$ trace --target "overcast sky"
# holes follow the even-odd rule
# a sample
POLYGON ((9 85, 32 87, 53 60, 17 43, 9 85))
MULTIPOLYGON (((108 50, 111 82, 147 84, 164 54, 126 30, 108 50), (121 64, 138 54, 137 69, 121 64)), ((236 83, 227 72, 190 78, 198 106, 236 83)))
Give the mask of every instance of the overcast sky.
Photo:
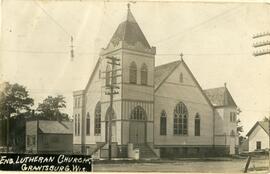
MULTIPOLYGON (((203 89, 223 86, 225 81, 237 104, 242 110, 240 117, 246 133, 255 122, 270 114, 270 55, 253 58, 252 35, 261 32, 270 31, 270 5, 259 3, 193 3, 171 2, 167 3, 155 2, 138 2, 131 4, 131 10, 147 39, 149 44, 157 47, 156 66, 180 59, 178 55, 183 51, 184 59, 203 89)), ((96 63, 100 49, 106 46, 120 22, 125 21, 127 9, 126 2, 68 1, 29 1, 4 0, 2 6, 2 30, 1 73, 1 79, 13 83, 18 83, 26 86, 34 100, 36 105, 49 95, 63 94, 68 102, 66 112, 72 115, 72 91, 84 88, 96 63), (75 54, 74 61, 70 60, 70 36, 74 37, 75 54)))

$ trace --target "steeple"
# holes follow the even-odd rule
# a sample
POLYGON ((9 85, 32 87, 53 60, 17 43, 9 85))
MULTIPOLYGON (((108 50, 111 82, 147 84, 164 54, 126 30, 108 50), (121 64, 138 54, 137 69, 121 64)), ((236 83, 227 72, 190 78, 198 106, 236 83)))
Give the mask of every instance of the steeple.
POLYGON ((127 7, 128 7, 127 12, 127 17, 126 21, 134 23, 137 23, 134 17, 131 12, 130 8, 130 4, 128 2, 127 7))
POLYGON ((140 28, 133 15, 130 9, 130 4, 128 4, 127 7, 127 16, 125 21, 119 24, 119 25, 117 29, 113 35, 107 47, 116 47, 118 46, 121 41, 124 49, 126 47, 130 49, 132 49, 133 48, 137 50, 139 49, 143 51, 152 49, 149 44, 140 28))

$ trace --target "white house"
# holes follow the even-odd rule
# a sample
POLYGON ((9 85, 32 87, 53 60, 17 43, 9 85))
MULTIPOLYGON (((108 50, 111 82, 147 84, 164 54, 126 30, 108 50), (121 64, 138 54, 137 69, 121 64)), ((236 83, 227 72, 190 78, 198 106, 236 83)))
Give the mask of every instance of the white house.
POLYGON ((83 153, 91 153, 101 149, 107 149, 108 138, 109 96, 105 94, 107 90, 106 87, 110 83, 111 67, 106 57, 113 56, 119 59, 120 65, 114 75, 118 75, 114 82, 115 85, 119 86, 118 94, 114 96, 112 126, 113 157, 127 157, 130 149, 136 147, 140 149, 142 157, 156 156, 157 157, 178 157, 207 156, 233 154, 238 143, 238 136, 236 132, 236 119, 237 106, 234 101, 226 86, 212 89, 203 90, 183 59, 159 66, 155 67, 155 61, 156 47, 151 47, 128 7, 126 20, 120 24, 108 44, 107 47, 101 50, 99 59, 90 77, 85 89, 73 92, 74 100, 74 106, 73 110, 74 122, 74 152, 83 153))
POLYGON ((248 146, 249 150, 247 151, 252 152, 257 150, 268 149, 269 147, 269 123, 266 121, 258 121, 251 129, 247 134, 248 138, 248 146))

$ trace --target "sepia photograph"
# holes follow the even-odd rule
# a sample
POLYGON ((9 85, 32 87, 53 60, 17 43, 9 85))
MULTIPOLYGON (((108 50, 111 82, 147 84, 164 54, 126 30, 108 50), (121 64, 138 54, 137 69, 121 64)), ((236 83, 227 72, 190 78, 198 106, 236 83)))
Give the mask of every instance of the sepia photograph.
POLYGON ((270 2, 202 1, 161 1, 153 0, 139 1, 119 0, 113 1, 67 0, 1 0, 0 93, 0 171, 100 172, 223 173, 268 173, 270 169, 270 46, 270 2))

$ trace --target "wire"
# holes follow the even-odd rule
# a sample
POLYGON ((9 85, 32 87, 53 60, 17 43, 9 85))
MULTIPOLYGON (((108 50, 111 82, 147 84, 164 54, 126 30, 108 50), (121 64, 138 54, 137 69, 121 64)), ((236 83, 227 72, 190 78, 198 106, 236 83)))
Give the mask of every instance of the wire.
POLYGON ((34 0, 35 4, 37 4, 37 5, 50 19, 59 27, 68 35, 69 35, 70 38, 72 35, 59 23, 43 8, 38 2, 38 0, 34 0))
POLYGON ((182 33, 183 34, 188 33, 186 32, 190 32, 195 29, 200 27, 201 26, 217 19, 218 18, 219 18, 228 13, 235 10, 240 7, 242 7, 242 5, 238 5, 240 6, 237 6, 233 8, 226 10, 213 17, 194 26, 189 28, 186 30, 182 32, 178 32, 163 39, 161 39, 153 43, 155 46, 155 44, 163 42, 169 40, 178 35, 182 33))

